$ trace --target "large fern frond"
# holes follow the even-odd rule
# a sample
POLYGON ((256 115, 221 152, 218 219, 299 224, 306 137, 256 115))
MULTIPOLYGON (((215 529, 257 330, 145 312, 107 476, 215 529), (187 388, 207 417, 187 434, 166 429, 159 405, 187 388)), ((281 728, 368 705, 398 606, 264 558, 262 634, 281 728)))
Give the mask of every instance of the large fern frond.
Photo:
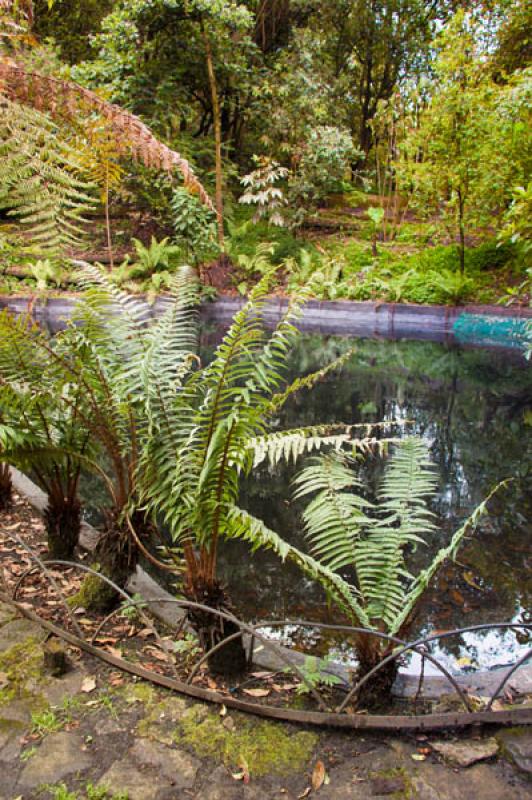
POLYGON ((317 557, 332 570, 336 571, 355 565, 357 549, 363 529, 371 523, 366 514, 371 504, 359 494, 362 486, 353 470, 349 468, 346 455, 338 453, 332 453, 316 459, 295 478, 294 500, 300 499, 311 494, 316 495, 307 506, 303 514, 306 534, 317 557))
POLYGON ((428 567, 418 574, 411 586, 401 608, 389 630, 392 635, 398 634, 408 621, 417 603, 444 562, 448 560, 455 560, 458 551, 464 539, 468 534, 473 533, 480 519, 488 513, 487 505, 495 494, 510 483, 511 479, 507 479, 496 485, 487 496, 474 510, 460 527, 453 535, 448 546, 440 549, 428 567))
POLYGON ((60 129, 44 114, 13 102, 0 92, 0 206, 13 215, 17 215, 26 227, 30 238, 28 249, 37 254, 47 257, 56 257, 64 253, 66 248, 80 245, 85 235, 86 214, 94 207, 94 198, 89 194, 91 186, 83 181, 75 156, 75 152, 62 135, 60 129))
POLYGON ((236 506, 227 509, 228 528, 226 537, 237 539, 248 542, 254 550, 261 548, 272 550, 284 561, 290 561, 298 565, 305 574, 314 580, 318 580, 324 588, 327 594, 336 604, 339 608, 360 625, 369 627, 370 621, 358 600, 356 590, 346 581, 322 563, 303 553, 288 543, 258 519, 246 511, 236 506))

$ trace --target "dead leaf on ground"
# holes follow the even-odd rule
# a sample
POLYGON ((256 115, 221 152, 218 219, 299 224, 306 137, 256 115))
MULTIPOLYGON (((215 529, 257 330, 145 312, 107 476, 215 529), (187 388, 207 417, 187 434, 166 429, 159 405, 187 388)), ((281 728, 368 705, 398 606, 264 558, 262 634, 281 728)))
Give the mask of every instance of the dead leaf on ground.
POLYGON ((270 689, 252 688, 248 689, 243 689, 243 692, 249 696, 259 698, 268 696, 270 693, 270 689))
POLYGON ((89 693, 93 691, 96 687, 96 679, 92 676, 88 676, 83 679, 81 686, 81 691, 85 693, 89 693))
POLYGON ((321 788, 325 781, 326 776, 326 772, 324 763, 320 760, 318 760, 315 765, 313 770, 312 777, 312 790, 317 791, 321 788))
POLYGON ((311 787, 307 787, 299 796, 298 794, 298 800, 303 800, 308 797, 311 791, 311 787))

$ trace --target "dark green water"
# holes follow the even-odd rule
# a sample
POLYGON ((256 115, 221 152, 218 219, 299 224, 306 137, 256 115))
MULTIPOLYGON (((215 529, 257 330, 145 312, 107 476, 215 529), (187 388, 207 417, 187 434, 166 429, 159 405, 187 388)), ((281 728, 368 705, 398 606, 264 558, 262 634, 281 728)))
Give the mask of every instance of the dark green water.
MULTIPOLYGON (((459 553, 458 563, 447 565, 421 606, 415 632, 450 629, 480 623, 531 619, 532 573, 531 519, 532 433, 532 367, 517 352, 462 348, 426 342, 352 339, 305 333, 300 339, 289 362, 289 379, 321 367, 346 350, 356 346, 356 351, 340 372, 328 376, 314 390, 295 395, 274 424, 280 429, 325 422, 357 423, 384 420, 414 420, 405 430, 421 435, 428 443, 441 480, 434 508, 442 526, 427 548, 414 557, 423 566, 469 513, 501 479, 513 477, 512 486, 491 503, 491 513, 459 553)), ((333 609, 328 609, 321 589, 292 566, 282 564, 273 554, 258 552, 252 555, 244 544, 224 543, 220 567, 240 616, 247 619, 305 619, 342 622, 333 609)), ((299 507, 290 501, 293 468, 260 466, 242 488, 241 503, 287 539, 304 549, 299 507)), ((467 634, 447 643, 439 654, 452 669, 512 663, 525 649, 512 633, 467 634)), ((316 639, 311 632, 305 643, 318 650, 331 647, 349 661, 349 645, 316 639)), ((206 361, 220 337, 220 331, 205 329, 202 339, 202 358, 206 361)), ((369 488, 374 484, 381 465, 375 463, 365 470, 369 488)))
MULTIPOLYGON (((428 548, 414 556, 423 565, 497 482, 512 476, 512 486, 491 503, 491 514, 459 552, 458 563, 446 566, 420 609, 416 631, 441 630, 487 622, 531 619, 532 577, 531 507, 532 447, 532 368, 515 353, 482 349, 463 349, 428 342, 356 340, 319 335, 302 335, 291 359, 288 372, 292 378, 318 368, 356 344, 356 352, 340 372, 325 378, 312 392, 299 394, 287 405, 277 422, 279 429, 324 422, 352 423, 398 419, 415 421, 406 429, 422 436, 428 443, 441 480, 434 508, 441 523, 441 533, 434 536, 428 548)), ((299 618, 340 622, 333 609, 327 609, 322 592, 295 568, 281 564, 273 555, 258 552, 251 557, 244 546, 230 544, 224 551, 222 569, 237 607, 249 618, 299 618)), ((300 508, 291 502, 290 483, 294 469, 260 467, 243 487, 241 503, 294 544, 306 547, 301 533, 300 508)), ((459 658, 463 666, 511 663, 523 648, 512 633, 467 634, 445 644, 450 666, 459 658)), ((369 485, 374 484, 380 466, 374 463, 366 472, 369 485)))

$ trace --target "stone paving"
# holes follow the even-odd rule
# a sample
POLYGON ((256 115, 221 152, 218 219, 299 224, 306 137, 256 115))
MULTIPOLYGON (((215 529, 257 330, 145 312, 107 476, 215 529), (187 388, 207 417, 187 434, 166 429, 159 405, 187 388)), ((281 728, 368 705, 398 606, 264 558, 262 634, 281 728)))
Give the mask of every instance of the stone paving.
POLYGON ((532 729, 491 730, 455 737, 405 737, 305 730, 280 723, 271 723, 197 703, 108 670, 98 661, 71 653, 72 669, 59 679, 44 674, 42 659, 43 632, 38 626, 16 617, 9 606, 0 604, 0 800, 214 800, 294 800, 309 797, 324 800, 367 800, 372 797, 415 798, 422 800, 522 800, 532 797, 532 729), (312 775, 322 787, 312 789, 312 775))

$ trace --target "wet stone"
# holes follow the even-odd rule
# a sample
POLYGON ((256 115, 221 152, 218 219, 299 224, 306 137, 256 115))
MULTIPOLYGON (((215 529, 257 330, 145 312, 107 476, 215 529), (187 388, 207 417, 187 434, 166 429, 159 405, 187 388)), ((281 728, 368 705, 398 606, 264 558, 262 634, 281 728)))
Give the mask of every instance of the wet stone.
POLYGON ((462 771, 451 770, 443 765, 433 764, 422 764, 419 770, 419 774, 413 776, 411 782, 413 792, 412 796, 419 800, 529 800, 530 794, 527 788, 516 784, 512 785, 497 775, 492 767, 486 764, 473 765, 470 769, 462 771))
POLYGON ((0 653, 5 651, 29 638, 43 638, 43 632, 41 627, 35 623, 25 619, 15 619, 0 627, 0 653))
POLYGON ((75 670, 69 672, 60 678, 52 678, 46 683, 39 685, 39 690, 51 706, 59 706, 65 699, 77 694, 81 691, 81 684, 85 675, 79 670, 75 670))
POLYGON ((20 776, 18 785, 22 788, 32 788, 39 785, 48 783, 53 784, 68 776, 83 771, 91 766, 92 761, 89 755, 81 749, 84 743, 82 737, 74 732, 60 732, 46 737, 35 754, 27 763, 20 776))
POLYGON ((441 741, 435 741, 431 743, 432 749, 447 761, 454 765, 465 768, 477 762, 492 758, 497 754, 499 746, 495 738, 491 738, 479 740, 466 740, 453 742, 441 741))
POLYGON ((385 796, 404 791, 406 787, 404 778, 400 777, 379 777, 371 779, 370 783, 371 787, 371 793, 376 796, 385 796))
POLYGON ((159 792, 163 787, 159 777, 151 771, 141 771, 131 759, 127 757, 114 763, 100 779, 98 783, 98 788, 106 788, 111 792, 122 792, 128 796, 128 800, 155 800, 159 792))
POLYGON ((127 755, 134 763, 158 769, 158 774, 162 775, 174 786, 178 788, 189 788, 193 786, 200 763, 199 761, 182 750, 174 749, 148 739, 138 739, 127 755))
POLYGON ((123 729, 119 723, 114 719, 109 717, 98 722, 95 726, 95 731, 98 736, 101 736, 115 734, 123 732, 123 729))
POLYGON ((36 702, 35 699, 26 699, 22 700, 13 700, 4 705, 0 706, 0 724, 20 723, 27 726, 31 721, 32 713, 41 710, 43 703, 36 702))
POLYGON ((11 726, 6 730, 0 730, 0 762, 6 762, 15 759, 19 754, 21 750, 20 738, 22 726, 16 725, 17 724, 11 726))
POLYGON ((532 777, 532 731, 527 730, 517 731, 503 731, 498 737, 502 745, 503 753, 508 756, 521 771, 532 777))
POLYGON ((0 626, 4 625, 15 618, 17 614, 13 607, 6 603, 0 603, 0 626))

